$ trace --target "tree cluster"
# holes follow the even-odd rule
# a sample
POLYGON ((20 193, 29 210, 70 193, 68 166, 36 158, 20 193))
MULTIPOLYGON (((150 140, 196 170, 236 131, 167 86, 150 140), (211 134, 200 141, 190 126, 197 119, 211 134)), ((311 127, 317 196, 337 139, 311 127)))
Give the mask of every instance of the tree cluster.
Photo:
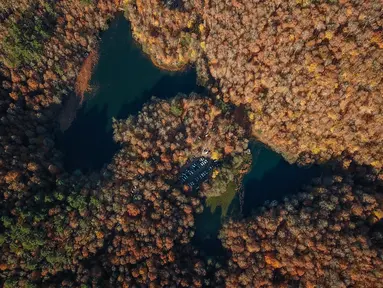
POLYGON ((116 177, 124 181, 133 179, 138 174, 144 176, 155 171, 164 179, 175 182, 182 166, 189 160, 200 157, 207 157, 225 164, 215 169, 216 180, 201 187, 201 193, 207 196, 218 195, 224 193, 225 189, 210 189, 218 185, 219 179, 224 183, 239 179, 247 172, 251 163, 251 158, 248 151, 248 142, 244 129, 234 122, 233 117, 229 113, 225 113, 208 98, 203 98, 195 94, 187 96, 182 94, 169 101, 156 100, 145 106, 136 118, 132 117, 125 120, 114 122, 114 135, 115 141, 124 143, 122 150, 115 156, 113 166, 117 166, 114 170, 116 177), (135 165, 131 164, 130 158, 135 158, 135 165), (223 176, 218 176, 222 172, 223 176))
MULTIPOLYGON (((181 95, 169 101, 154 99, 137 116, 114 123, 115 139, 123 145, 107 169, 99 175, 69 175, 62 171, 55 174, 47 172, 46 186, 37 182, 32 190, 30 181, 13 191, 3 193, 0 229, 1 252, 0 261, 0 276, 5 279, 5 287, 27 287, 31 285, 60 285, 70 287, 84 285, 100 286, 107 285, 126 287, 137 285, 152 287, 162 287, 174 285, 178 287, 201 287, 212 283, 212 278, 206 276, 211 267, 200 258, 197 251, 189 243, 194 234, 195 221, 194 215, 203 211, 202 197, 209 194, 210 189, 219 195, 227 189, 226 185, 218 186, 211 182, 202 186, 199 195, 185 190, 176 183, 179 172, 188 159, 202 156, 214 158, 225 163, 214 172, 228 175, 228 171, 239 179, 245 174, 251 162, 246 152, 248 143, 243 129, 233 122, 231 114, 222 112, 211 100, 193 94, 189 96, 181 95)), ((36 177, 44 171, 40 168, 36 170, 36 177)), ((20 177, 10 184, 20 183, 20 177)), ((7 191, 13 186, 1 186, 7 191)), ((15 122, 10 122, 9 127, 15 126, 15 122)))
MULTIPOLYGON (((383 177, 364 167, 353 167, 347 174, 318 180, 302 192, 280 204, 273 202, 264 207, 252 218, 227 222, 221 232, 222 243, 231 255, 227 262, 215 263, 204 259, 190 242, 194 234, 196 213, 202 212, 204 197, 218 196, 239 185, 251 162, 247 149, 249 132, 239 125, 235 113, 225 104, 195 94, 178 96, 170 100, 153 99, 134 117, 114 122, 114 138, 122 146, 107 169, 91 175, 67 174, 60 163, 61 155, 54 147, 53 129, 56 111, 53 107, 73 92, 78 74, 85 58, 96 46, 99 32, 118 9, 121 1, 109 0, 89 1, 66 0, 58 1, 3 1, 0 5, 0 197, 0 286, 11 287, 270 287, 300 285, 306 287, 378 287, 383 276, 382 252, 383 238, 377 222, 383 218, 381 191, 383 177), (196 193, 178 185, 178 175, 187 161, 203 156, 221 163, 196 193)), ((381 167, 380 135, 381 111, 381 54, 382 48, 380 3, 368 1, 217 1, 185 1, 136 0, 124 1, 135 37, 158 66, 176 71, 197 60, 206 61, 204 67, 217 81, 223 100, 242 106, 237 111, 246 111, 253 134, 292 160, 316 157, 321 161, 346 151, 358 161, 381 167)))
POLYGON ((184 0, 174 1, 152 0, 134 0, 128 1, 125 8, 127 17, 131 23, 132 27, 133 36, 142 46, 143 51, 148 54, 155 65, 163 69, 175 71, 184 69, 189 64, 193 63, 198 59, 200 47, 199 36, 204 27, 199 16, 199 12, 203 9, 203 5, 202 0, 184 0))
POLYGON ((383 139, 383 135, 381 127, 383 111, 382 95, 383 91, 383 64, 382 3, 377 1, 222 1, 213 1, 204 16, 207 23, 208 35, 206 39, 206 52, 211 75, 217 80, 219 89, 224 99, 238 105, 243 104, 247 106, 254 136, 283 154, 290 161, 302 160, 306 162, 312 160, 323 162, 343 154, 351 155, 358 162, 379 167, 383 166, 383 155, 379 146, 383 139))
POLYGON ((16 9, 9 9, 9 13, 5 14, 0 26, 0 71, 7 79, 3 83, 4 88, 10 89, 10 96, 16 101, 23 99, 30 109, 37 110, 62 103, 74 90, 75 84, 81 65, 90 52, 96 48, 99 32, 107 27, 107 21, 114 15, 118 8, 119 1, 109 0, 100 0, 89 4, 74 0, 56 1, 49 1, 40 0, 27 2, 16 9))
POLYGON ((302 287, 380 287, 383 275, 383 265, 381 245, 371 239, 383 239, 383 235, 373 231, 373 227, 383 218, 382 183, 372 171, 364 167, 358 167, 355 171, 350 171, 344 176, 333 176, 315 180, 295 196, 285 199, 279 204, 274 201, 260 208, 258 212, 250 218, 238 221, 231 220, 225 223, 220 235, 224 247, 231 252, 227 270, 217 271, 217 277, 224 277, 227 287, 290 287, 295 285, 302 287))
POLYGON ((184 67, 173 59, 181 58, 196 64, 202 79, 214 92, 226 102, 246 106, 253 136, 283 155, 288 161, 306 164, 316 161, 322 163, 334 158, 350 156, 360 163, 382 168, 383 156, 380 145, 383 139, 382 126, 383 61, 382 6, 381 1, 298 1, 294 0, 252 1, 243 0, 229 1, 214 0, 205 2, 202 10, 199 5, 189 5, 191 10, 175 11, 153 1, 132 1, 132 6, 128 6, 128 15, 137 39, 156 64, 162 60, 171 66, 184 67), (185 51, 178 46, 185 41, 183 32, 186 24, 181 25, 172 13, 179 15, 186 23, 192 18, 198 19, 198 33, 193 33, 185 51), (192 43, 198 43, 199 49, 193 48, 198 55, 198 61, 183 56, 190 47, 197 47, 192 43), (174 30, 168 27, 174 25, 174 30))

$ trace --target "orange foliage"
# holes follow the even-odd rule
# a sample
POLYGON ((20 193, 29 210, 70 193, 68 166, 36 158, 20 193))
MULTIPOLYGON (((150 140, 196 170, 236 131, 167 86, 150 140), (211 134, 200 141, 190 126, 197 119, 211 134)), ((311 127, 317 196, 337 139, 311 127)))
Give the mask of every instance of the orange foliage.
POLYGON ((8 265, 3 263, 4 264, 0 264, 0 270, 3 271, 7 269, 8 269, 8 265))
POLYGON ((82 103, 84 99, 84 96, 86 92, 90 92, 90 82, 93 70, 98 61, 99 58, 97 50, 92 50, 88 56, 84 61, 81 68, 76 80, 75 86, 75 90, 76 94, 80 97, 82 103))
POLYGON ((140 210, 135 204, 131 203, 130 203, 127 205, 127 209, 128 215, 133 217, 138 215, 140 214, 140 210))
POLYGON ((276 259, 271 255, 266 255, 264 256, 265 258, 265 262, 269 265, 270 265, 274 268, 278 269, 282 267, 282 264, 276 259))

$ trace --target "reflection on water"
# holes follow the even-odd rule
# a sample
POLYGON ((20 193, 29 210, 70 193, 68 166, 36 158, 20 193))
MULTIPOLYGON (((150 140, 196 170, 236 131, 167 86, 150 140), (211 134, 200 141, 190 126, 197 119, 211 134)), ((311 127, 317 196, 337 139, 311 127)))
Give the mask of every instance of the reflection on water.
POLYGON ((113 142, 111 125, 112 117, 119 118, 125 118, 130 115, 135 114, 140 110, 145 102, 149 101, 152 96, 163 98, 169 98, 174 96, 179 92, 188 94, 193 91, 201 92, 203 88, 196 86, 196 72, 191 70, 181 73, 171 73, 163 71, 152 65, 151 61, 142 54, 140 48, 133 42, 128 21, 121 14, 103 34, 99 49, 99 62, 92 77, 91 86, 94 87, 92 95, 87 95, 87 99, 82 108, 77 111, 76 118, 70 127, 65 132, 58 135, 58 141, 59 148, 64 154, 64 165, 69 172, 79 168, 85 171, 100 169, 109 162, 118 148, 117 144, 113 142))

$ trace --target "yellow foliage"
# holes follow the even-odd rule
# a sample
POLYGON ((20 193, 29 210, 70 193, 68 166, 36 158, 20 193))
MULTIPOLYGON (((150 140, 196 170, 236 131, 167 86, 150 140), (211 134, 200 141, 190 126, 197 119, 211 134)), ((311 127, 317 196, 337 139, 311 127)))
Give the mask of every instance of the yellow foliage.
POLYGON ((377 44, 380 49, 383 49, 383 36, 379 35, 380 34, 376 34, 371 38, 371 42, 377 44))
POLYGON ((216 169, 214 169, 212 176, 213 179, 216 178, 219 173, 220 172, 216 169))
POLYGON ((255 117, 255 113, 251 112, 247 114, 249 115, 248 116, 250 120, 250 121, 254 121, 255 117))
POLYGON ((209 114, 210 119, 214 120, 215 117, 221 114, 221 110, 220 110, 214 106, 212 106, 212 108, 209 114))
POLYGON ((310 73, 316 72, 315 71, 317 67, 317 64, 315 63, 311 63, 313 64, 310 64, 307 68, 310 73))
POLYGON ((331 40, 333 38, 334 34, 332 31, 326 31, 325 34, 325 38, 329 40, 331 40))
POLYGON ((274 257, 270 255, 266 255, 264 256, 265 258, 265 262, 269 265, 270 265, 274 268, 278 269, 282 267, 282 263, 279 261, 274 257))
POLYGON ((334 112, 333 111, 329 111, 327 114, 327 116, 333 120, 337 120, 338 119, 338 115, 334 112))
POLYGON ((105 236, 104 235, 101 231, 97 231, 96 234, 97 239, 101 239, 105 236))
POLYGON ((190 19, 187 24, 187 26, 189 29, 192 28, 192 27, 194 23, 193 19, 190 19))
POLYGON ((381 161, 373 161, 371 164, 373 167, 380 168, 382 167, 382 163, 379 162, 381 161))
POLYGON ((206 43, 204 41, 200 43, 201 48, 204 50, 206 50, 206 43))
POLYGON ((183 165, 187 162, 188 158, 189 157, 184 156, 180 156, 179 159, 178 158, 180 164, 183 165))
POLYGON ((320 148, 316 147, 311 150, 313 154, 319 154, 321 150, 320 148))
POLYGON ((205 26, 202 24, 199 25, 199 30, 202 35, 205 31, 205 26))
POLYGON ((305 7, 311 4, 311 0, 296 0, 296 3, 302 5, 304 7, 305 7))
POLYGON ((379 220, 383 218, 383 211, 379 209, 377 211, 376 209, 373 213, 373 215, 379 219, 379 220))
POLYGON ((191 58, 194 59, 197 57, 197 53, 196 50, 192 49, 190 55, 191 58))
POLYGON ((216 160, 220 159, 221 157, 220 153, 216 151, 213 151, 211 157, 211 159, 216 160))

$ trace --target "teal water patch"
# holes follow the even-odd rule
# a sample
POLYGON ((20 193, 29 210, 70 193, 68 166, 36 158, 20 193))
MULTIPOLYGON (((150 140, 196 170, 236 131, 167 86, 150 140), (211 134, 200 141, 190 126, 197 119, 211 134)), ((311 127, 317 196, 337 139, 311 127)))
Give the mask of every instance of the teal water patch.
POLYGON ((262 144, 257 142, 250 144, 250 149, 252 152, 252 167, 250 171, 244 178, 244 184, 251 180, 261 180, 267 172, 272 170, 278 166, 281 161, 284 161, 282 156, 267 148, 262 144))
POLYGON ((309 167, 300 167, 295 164, 290 164, 284 160, 282 156, 269 149, 261 143, 251 144, 253 158, 253 162, 251 170, 244 179, 244 191, 245 193, 243 211, 244 216, 248 216, 252 212, 258 207, 263 205, 267 201, 281 201, 286 196, 298 193, 303 185, 310 184, 313 178, 318 177, 326 173, 324 167, 317 165, 313 165, 309 167))
POLYGON ((238 193, 234 196, 229 193, 213 199, 207 199, 204 213, 196 216, 196 232, 193 240, 193 244, 198 246, 206 256, 213 257, 221 255, 224 251, 218 238, 219 232, 222 226, 223 221, 230 217, 236 218, 247 217, 258 208, 263 205, 265 201, 281 200, 285 197, 299 192, 302 186, 310 183, 313 177, 319 177, 325 172, 323 167, 316 165, 309 167, 300 167, 297 165, 292 165, 285 161, 282 156, 267 147, 261 143, 251 143, 250 148, 252 153, 253 161, 251 169, 247 175, 243 178, 244 200, 241 214, 240 203, 238 193))
POLYGON ((98 170, 110 161, 119 147, 113 140, 112 123, 112 117, 123 119, 138 113, 146 102, 150 101, 152 96, 164 99, 173 97, 179 92, 187 94, 194 92, 203 92, 202 88, 196 85, 196 73, 194 69, 179 73, 163 71, 153 65, 149 58, 142 53, 139 46, 135 43, 132 37, 129 23, 121 14, 111 24, 108 30, 103 32, 99 48, 99 60, 91 80, 92 93, 87 93, 85 103, 78 111, 75 119, 70 127, 63 133, 58 133, 58 148, 64 153, 64 167, 69 171, 80 169, 86 172, 92 170, 98 170))

